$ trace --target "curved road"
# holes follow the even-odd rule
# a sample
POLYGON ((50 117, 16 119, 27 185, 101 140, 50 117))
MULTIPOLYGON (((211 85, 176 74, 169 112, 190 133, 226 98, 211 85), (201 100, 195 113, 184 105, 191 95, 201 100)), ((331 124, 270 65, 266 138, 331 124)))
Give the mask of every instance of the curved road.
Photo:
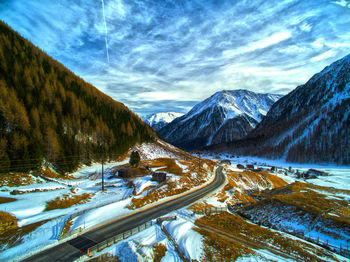
POLYGON ((93 230, 87 232, 75 238, 34 255, 22 261, 24 261, 69 261, 73 261, 78 258, 88 250, 91 247, 111 237, 119 234, 136 227, 144 223, 190 204, 198 200, 219 187, 225 182, 225 177, 223 173, 223 167, 219 166, 216 171, 214 181, 207 186, 180 197, 152 207, 143 211, 129 216, 125 218, 102 226, 93 230))

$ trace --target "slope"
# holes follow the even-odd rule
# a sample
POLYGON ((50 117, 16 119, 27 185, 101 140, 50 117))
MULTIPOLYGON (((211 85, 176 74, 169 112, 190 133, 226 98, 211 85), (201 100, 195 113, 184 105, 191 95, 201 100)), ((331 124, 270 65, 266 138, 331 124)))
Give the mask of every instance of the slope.
POLYGON ((115 101, 72 73, 61 64, 48 56, 5 24, 0 22, 0 163, 0 173, 25 172, 38 168, 45 162, 52 164, 55 169, 62 173, 73 170, 81 164, 102 159, 113 159, 124 153, 135 143, 152 140, 155 133, 124 105, 115 101))
POLYGON ((350 54, 335 62, 314 76, 305 84, 300 86, 274 104, 271 109, 258 126, 246 137, 240 141, 229 144, 217 146, 215 150, 222 151, 222 150, 234 152, 247 155, 253 155, 271 158, 285 158, 287 161, 304 163, 306 162, 311 163, 322 162, 342 164, 350 164, 350 54))
POLYGON ((190 150, 204 146, 209 145, 232 141, 241 138, 249 133, 267 112, 274 102, 282 96, 267 94, 260 94, 245 90, 225 90, 216 93, 207 99, 201 102, 192 108, 189 113, 176 119, 172 122, 160 130, 159 133, 164 139, 173 144, 182 148, 190 150))

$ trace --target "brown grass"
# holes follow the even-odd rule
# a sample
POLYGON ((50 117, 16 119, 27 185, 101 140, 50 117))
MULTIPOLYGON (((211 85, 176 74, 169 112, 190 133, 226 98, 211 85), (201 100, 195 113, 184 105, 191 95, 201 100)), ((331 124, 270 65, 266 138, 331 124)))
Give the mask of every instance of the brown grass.
POLYGON ((275 188, 285 186, 288 184, 279 177, 269 174, 265 172, 243 171, 241 172, 232 172, 227 174, 227 183, 224 187, 216 196, 220 202, 224 203, 225 202, 230 205, 233 205, 237 203, 255 203, 256 201, 247 193, 245 189, 258 189, 258 186, 266 188, 275 188))
POLYGON ((177 181, 167 181, 166 184, 151 191, 146 196, 132 199, 132 204, 127 208, 131 209, 135 209, 140 208, 146 205, 157 201, 163 198, 180 194, 204 183, 207 181, 207 176, 206 172, 211 172, 214 167, 214 163, 212 161, 202 160, 201 161, 202 166, 204 163, 207 165, 207 169, 205 170, 201 167, 201 174, 199 171, 198 162, 195 160, 181 160, 181 164, 187 165, 188 171, 183 173, 184 170, 177 165, 174 159, 164 158, 159 158, 159 159, 144 161, 144 164, 148 164, 150 168, 160 167, 164 167, 157 171, 164 171, 170 173, 175 174, 180 177, 177 181), (192 178, 191 174, 196 173, 197 174, 196 178, 192 178))
POLYGON ((0 251, 4 248, 9 248, 21 243, 24 236, 30 233, 36 229, 40 226, 49 221, 50 220, 46 220, 44 221, 43 221, 31 224, 21 227, 14 228, 10 230, 0 233, 0 246, 1 244, 0 251))
POLYGON ((57 209, 64 209, 72 206, 76 204, 82 204, 87 202, 90 201, 90 200, 94 194, 85 193, 81 195, 72 195, 64 194, 63 197, 58 197, 55 199, 47 202, 46 205, 45 211, 47 211, 57 209))
POLYGON ((153 247, 153 255, 154 253, 153 261, 156 262, 160 262, 165 255, 167 250, 166 246, 164 244, 160 243, 156 243, 153 247))
POLYGON ((9 223, 9 222, 11 223, 15 223, 13 224, 17 225, 17 221, 16 217, 12 215, 9 213, 2 211, 0 211, 0 224, 9 223))
POLYGON ((46 178, 60 179, 69 180, 75 179, 74 177, 68 174, 62 175, 57 173, 50 168, 45 168, 47 169, 42 169, 39 171, 38 171, 37 175, 39 175, 45 179, 46 178))
POLYGON ((198 202, 194 204, 189 207, 189 209, 196 213, 202 213, 206 210, 211 208, 214 207, 214 206, 205 202, 198 202))
POLYGON ((92 258, 86 261, 91 262, 120 262, 120 259, 116 256, 110 253, 104 253, 96 257, 92 258))
POLYGON ((9 187, 15 187, 28 185, 32 184, 36 182, 34 178, 30 175, 25 173, 18 173, 14 174, 0 174, 0 187, 8 186, 9 187))
POLYGON ((65 224, 63 228, 61 233, 61 237, 62 237, 67 234, 73 224, 73 220, 72 219, 68 219, 65 224))
POLYGON ((251 249, 247 247, 237 243, 233 243, 217 235, 202 229, 195 228, 194 230, 198 232, 204 236, 203 242, 204 250, 203 248, 204 253, 202 256, 202 261, 234 261, 240 257, 255 253, 251 249))
POLYGON ((320 261, 320 258, 315 256, 316 253, 325 257, 330 257, 329 253, 306 242, 288 238, 277 232, 247 222, 240 217, 226 212, 202 217, 198 219, 195 223, 200 222, 228 233, 234 236, 247 238, 250 241, 261 243, 269 243, 281 250, 288 253, 302 258, 308 261, 320 261))
POLYGON ((163 167, 163 168, 156 170, 160 172, 163 171, 177 175, 181 176, 182 174, 183 176, 183 172, 182 168, 177 165, 174 159, 168 158, 159 158, 157 159, 152 161, 149 165, 150 168, 154 168, 163 167))
POLYGON ((319 193, 321 192, 330 193, 328 194, 340 193, 344 194, 347 193, 350 197, 350 191, 341 190, 333 189, 328 188, 300 182, 296 182, 282 188, 268 191, 264 191, 257 195, 266 199, 271 199, 276 200, 284 204, 295 206, 300 209, 315 216, 325 213, 324 215, 326 217, 333 220, 341 223, 345 223, 350 226, 350 210, 347 202, 345 199, 337 198, 329 198, 327 195, 319 193), (338 216, 333 216, 326 214, 327 211, 339 207, 330 213, 336 214, 338 216))
POLYGON ((0 197, 0 204, 12 202, 16 201, 18 199, 6 197, 0 197))

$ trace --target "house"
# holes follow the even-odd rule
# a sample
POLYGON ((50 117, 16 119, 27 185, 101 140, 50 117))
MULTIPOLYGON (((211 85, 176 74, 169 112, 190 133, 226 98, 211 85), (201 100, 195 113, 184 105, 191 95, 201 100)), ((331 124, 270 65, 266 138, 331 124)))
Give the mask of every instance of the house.
POLYGON ((239 169, 243 169, 242 170, 246 168, 241 164, 237 164, 237 168, 239 169))
POLYGON ((221 160, 220 163, 221 164, 231 165, 231 164, 230 160, 221 160))
POLYGON ((154 181, 156 181, 160 183, 165 181, 166 179, 166 173, 162 172, 154 172, 153 174, 152 172, 152 176, 151 180, 154 181))

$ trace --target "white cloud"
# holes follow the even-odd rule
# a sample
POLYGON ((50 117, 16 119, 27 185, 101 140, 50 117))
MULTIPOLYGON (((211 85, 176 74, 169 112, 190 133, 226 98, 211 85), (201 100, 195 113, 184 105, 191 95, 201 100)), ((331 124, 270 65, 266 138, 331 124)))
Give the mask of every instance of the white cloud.
POLYGON ((328 51, 327 51, 321 54, 310 59, 311 62, 316 62, 329 58, 334 56, 334 51, 330 50, 328 51))

